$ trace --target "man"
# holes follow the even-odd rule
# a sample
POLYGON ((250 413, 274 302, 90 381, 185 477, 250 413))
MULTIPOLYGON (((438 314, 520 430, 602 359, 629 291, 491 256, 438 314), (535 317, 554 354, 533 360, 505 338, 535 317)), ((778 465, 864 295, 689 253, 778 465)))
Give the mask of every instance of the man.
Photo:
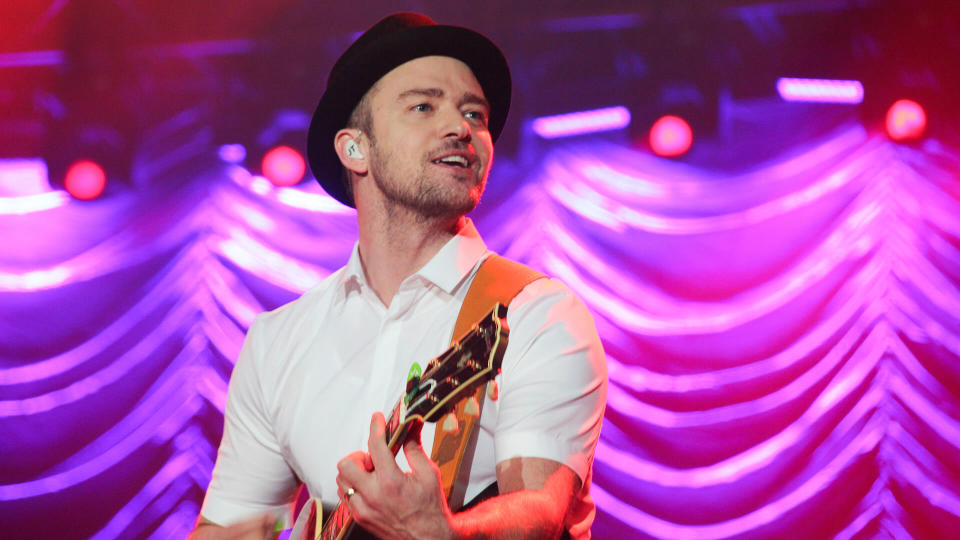
MULTIPOLYGON (((504 126, 510 99, 510 72, 497 46, 469 29, 438 25, 423 15, 395 14, 377 23, 354 43, 335 64, 310 127, 307 152, 314 174, 332 197, 357 208, 359 239, 348 264, 296 301, 260 317, 252 325, 231 378, 223 439, 194 538, 269 538, 275 517, 285 513, 300 480, 325 503, 343 500, 358 523, 381 538, 549 538, 564 535, 587 539, 595 510, 589 495, 591 465, 603 412, 606 384, 603 352, 591 318, 581 301, 555 279, 539 279, 527 284, 508 306, 509 343, 498 380, 499 397, 484 402, 464 500, 469 501, 494 482, 501 493, 464 512, 452 512, 444 498, 437 469, 418 440, 408 441, 396 462, 385 444, 383 415, 402 394, 412 363, 423 365, 448 347, 455 319, 479 265, 490 254, 466 214, 478 204, 492 163, 494 141, 504 126)), ((430 449, 435 428, 426 426, 422 442, 430 449)))

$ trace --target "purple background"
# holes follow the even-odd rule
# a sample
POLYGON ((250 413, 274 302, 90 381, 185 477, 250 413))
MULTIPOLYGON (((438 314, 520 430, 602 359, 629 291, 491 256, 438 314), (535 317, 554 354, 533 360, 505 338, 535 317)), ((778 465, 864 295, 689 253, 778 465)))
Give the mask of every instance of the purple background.
MULTIPOLYGON (((722 99, 714 132, 701 123, 693 153, 679 161, 655 158, 628 132, 546 143, 524 130, 540 95, 559 112, 612 104, 571 91, 559 99, 540 81, 518 78, 513 128, 499 149, 488 193, 473 217, 490 248, 562 279, 590 305, 606 349, 610 381, 608 405, 595 463, 596 538, 941 538, 953 536, 960 526, 960 143, 937 128, 916 144, 896 144, 886 138, 868 100, 861 108, 781 103, 777 97, 722 99)), ((181 538, 195 521, 219 443, 227 381, 246 329, 256 314, 291 300, 345 262, 356 236, 354 213, 325 196, 310 179, 295 188, 275 188, 240 165, 223 164, 216 158, 221 129, 205 106, 178 105, 175 114, 137 119, 129 177, 96 202, 55 201, 50 209, 25 212, 25 199, 0 198, 0 521, 3 538, 181 538)), ((362 28, 372 17, 351 13, 339 30, 362 28)), ((620 79, 601 73, 597 94, 610 94, 620 79)), ((347 39, 326 41, 328 61, 347 39)), ((633 107, 635 129, 642 131, 646 117, 633 107)), ((520 42, 507 29, 500 32, 508 48, 520 42)), ((931 126, 955 121, 934 111, 931 126)), ((511 52, 521 65, 539 57, 511 52)), ((147 92, 134 95, 144 102, 161 103, 147 92)), ((202 64, 203 51, 182 53, 202 64)), ((613 33, 622 19, 604 20, 613 33)), ((866 95, 883 93, 866 81, 866 95)), ((493 13, 479 22, 492 28, 493 13)), ((314 87, 302 101, 316 100, 314 87)))
MULTIPOLYGON (((599 508, 597 538, 706 538, 790 536, 947 536, 960 521, 960 486, 957 481, 960 314, 960 152, 933 141, 905 148, 856 126, 847 126, 780 159, 734 174, 720 174, 656 158, 607 142, 560 145, 531 170, 497 168, 490 197, 474 215, 492 248, 561 278, 591 305, 607 351, 610 385, 608 409, 596 457, 593 493, 599 508), (512 193, 508 186, 522 175, 530 179, 512 193)), ((286 302, 344 262, 354 239, 354 215, 305 183, 300 190, 255 190, 258 181, 239 168, 210 163, 201 173, 179 175, 144 191, 30 214, 0 216, 3 360, 0 408, 0 516, 7 529, 54 537, 66 519, 78 537, 181 536, 196 517, 218 444, 227 378, 253 314, 286 302), (290 203, 324 205, 327 211, 300 209, 290 203)))

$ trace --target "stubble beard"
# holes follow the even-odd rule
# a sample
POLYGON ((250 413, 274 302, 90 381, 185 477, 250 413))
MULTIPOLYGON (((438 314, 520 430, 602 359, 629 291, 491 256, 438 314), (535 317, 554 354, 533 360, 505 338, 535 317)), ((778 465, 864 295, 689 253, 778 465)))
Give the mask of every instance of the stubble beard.
POLYGON ((385 201, 388 215, 394 217, 401 212, 415 217, 418 222, 457 219, 475 209, 479 202, 485 187, 486 178, 471 180, 472 185, 466 191, 462 185, 451 185, 443 178, 430 179, 431 174, 440 175, 442 171, 429 171, 429 157, 425 155, 412 183, 403 181, 402 174, 388 164, 397 162, 389 151, 381 152, 380 147, 371 141, 370 169, 375 182, 385 201))

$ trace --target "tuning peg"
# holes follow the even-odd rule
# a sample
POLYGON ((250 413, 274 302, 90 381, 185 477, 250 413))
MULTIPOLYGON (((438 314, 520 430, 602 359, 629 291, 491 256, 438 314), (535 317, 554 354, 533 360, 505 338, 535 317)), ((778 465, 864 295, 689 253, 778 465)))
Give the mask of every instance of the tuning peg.
POLYGON ((499 389, 496 380, 491 380, 487 386, 487 392, 490 399, 494 401, 498 400, 499 396, 499 389))
POLYGON ((475 396, 471 396, 465 403, 464 408, 464 413, 469 416, 474 417, 478 417, 480 414, 480 407, 479 402, 475 396))
POLYGON ((451 412, 446 415, 443 419, 441 424, 441 428, 442 432, 447 433, 454 434, 459 431, 459 427, 457 418, 455 413, 451 412))

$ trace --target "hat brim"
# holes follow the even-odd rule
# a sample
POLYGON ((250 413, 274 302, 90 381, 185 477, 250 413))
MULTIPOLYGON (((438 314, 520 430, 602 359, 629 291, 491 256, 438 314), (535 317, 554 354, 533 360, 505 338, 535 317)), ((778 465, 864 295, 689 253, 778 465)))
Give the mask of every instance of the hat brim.
POLYGON ((335 80, 330 81, 315 111, 308 131, 307 146, 309 164, 315 177, 329 195, 346 205, 354 207, 354 203, 343 182, 343 168, 334 147, 334 139, 337 132, 345 127, 353 110, 368 90, 385 75, 397 67, 411 60, 427 56, 446 56, 460 60, 470 67, 491 107, 488 125, 493 141, 497 140, 504 126, 511 101, 511 80, 508 65, 500 49, 484 36, 472 30, 460 27, 443 25, 415 26, 386 36, 355 54, 354 58, 339 71, 335 80))

